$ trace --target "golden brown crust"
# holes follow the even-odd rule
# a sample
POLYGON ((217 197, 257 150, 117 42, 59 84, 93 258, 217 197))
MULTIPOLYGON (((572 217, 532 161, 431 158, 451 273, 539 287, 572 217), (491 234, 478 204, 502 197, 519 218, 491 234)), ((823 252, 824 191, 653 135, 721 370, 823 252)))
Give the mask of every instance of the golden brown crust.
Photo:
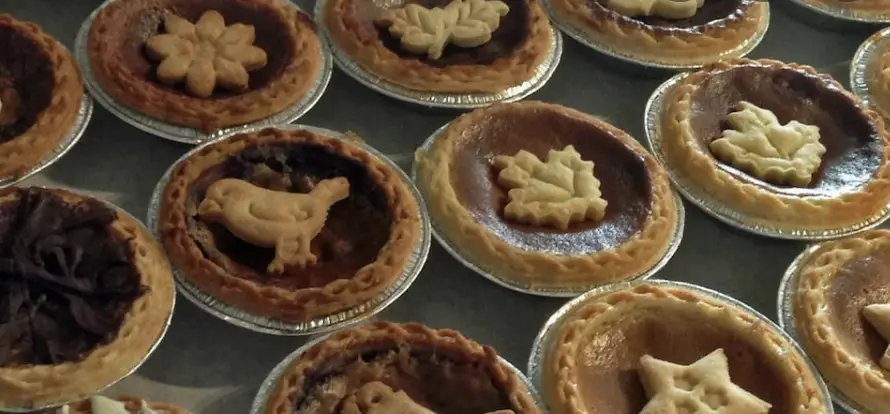
MULTIPOLYGON (((161 247, 136 219, 117 210, 117 218, 111 229, 122 240, 127 240, 134 254, 134 264, 142 279, 141 283, 150 288, 134 302, 121 327, 118 335, 112 342, 98 347, 80 362, 24 367, 0 367, 0 407, 35 407, 84 398, 120 379, 137 367, 153 347, 165 330, 172 310, 175 291, 171 269, 161 247)), ((22 188, 11 187, 0 191, 0 204, 21 198, 22 188)), ((55 193, 71 204, 82 202, 86 197, 60 189, 52 189, 55 193)))
POLYGON ((807 353, 827 380, 844 394, 870 412, 879 413, 890 411, 890 374, 882 369, 873 361, 865 361, 851 354, 841 345, 841 341, 835 333, 830 316, 825 310, 829 301, 827 294, 839 270, 849 262, 869 255, 876 251, 885 250, 890 246, 890 230, 873 230, 848 238, 824 243, 802 265, 798 278, 798 285, 793 296, 795 328, 807 353))
POLYGON ((592 297, 563 318, 553 333, 542 362, 543 394, 552 412, 563 414, 587 414, 582 395, 586 392, 579 388, 577 380, 583 367, 576 366, 580 354, 592 336, 606 329, 628 311, 637 307, 649 308, 664 312, 694 307, 709 315, 709 324, 725 327, 751 343, 786 356, 776 359, 783 362, 783 369, 789 372, 788 378, 798 378, 796 389, 787 391, 794 394, 789 407, 798 407, 795 414, 821 413, 826 403, 820 396, 817 383, 805 360, 781 334, 760 321, 757 317, 732 305, 690 290, 677 287, 661 287, 646 283, 592 297))
POLYGON ((869 88, 869 99, 873 107, 882 115, 886 118, 890 118, 890 45, 885 40, 878 46, 879 50, 875 54, 871 62, 867 62, 867 69, 869 88))
MULTIPOLYGON (((71 54, 63 45, 46 33, 37 24, 19 21, 7 14, 0 14, 0 25, 9 26, 18 32, 34 41, 51 62, 54 85, 50 104, 40 115, 33 126, 22 134, 6 142, 0 142, 0 178, 15 177, 25 173, 53 152, 72 130, 79 112, 83 96, 83 83, 80 72, 71 54)), ((0 54, 4 46, 0 45, 0 54)))
MULTIPOLYGON (((167 403, 147 402, 150 409, 157 411, 162 411, 163 414, 189 414, 189 411, 167 403)), ((91 408, 89 398, 69 405, 69 414, 94 414, 91 408)), ((122 396, 115 399, 124 403, 129 411, 135 413, 139 412, 140 408, 142 407, 141 403, 142 399, 130 396, 122 396)))
POLYGON ((841 9, 853 11, 858 18, 868 19, 872 15, 887 15, 890 9, 885 1, 879 0, 858 0, 854 1, 846 0, 804 0, 804 2, 816 8, 829 10, 834 9, 839 10, 841 9))
POLYGON ((257 132, 236 135, 208 146, 176 166, 164 191, 159 220, 161 239, 174 264, 182 271, 184 277, 203 291, 222 301, 257 315, 272 317, 288 322, 301 322, 342 311, 361 304, 379 295, 395 281, 407 264, 418 238, 420 226, 417 202, 395 170, 372 154, 352 143, 303 130, 293 131, 268 128, 257 132), (231 275, 206 257, 188 232, 186 204, 191 184, 208 168, 219 164, 248 146, 260 143, 310 143, 324 146, 346 158, 354 160, 366 166, 371 177, 386 195, 393 219, 389 239, 374 261, 363 267, 351 278, 338 279, 324 286, 294 290, 260 284, 231 275))
POLYGON ((551 7, 560 20, 568 22, 585 33, 591 42, 612 47, 615 51, 642 59, 668 64, 691 65, 701 65, 724 59, 739 57, 745 54, 740 46, 754 37, 761 31, 766 29, 769 18, 769 7, 767 3, 757 0, 745 0, 737 11, 728 17, 697 27, 695 31, 689 30, 659 28, 641 23, 598 5, 591 5, 591 0, 550 0, 551 7))
POLYGON ((848 192, 833 198, 808 198, 780 195, 766 188, 742 181, 718 167, 718 161, 696 143, 690 123, 692 96, 698 89, 702 80, 714 73, 739 65, 755 65, 770 68, 783 68, 796 70, 819 77, 827 87, 840 91, 855 105, 862 107, 860 100, 850 93, 828 75, 820 74, 812 67, 766 59, 756 60, 740 59, 712 64, 687 77, 665 96, 661 117, 661 139, 667 162, 687 180, 697 187, 707 189, 708 194, 734 210, 753 216, 752 220, 759 224, 775 228, 791 228, 798 229, 844 227, 860 224, 881 212, 890 201, 890 144, 881 116, 871 110, 862 108, 863 113, 870 121, 882 138, 881 164, 869 183, 856 191, 848 192))
POLYGON ((453 65, 435 68, 416 59, 403 59, 384 45, 378 38, 364 39, 346 18, 360 0, 324 0, 324 23, 334 43, 364 68, 370 72, 405 88, 429 92, 451 93, 500 92, 529 80, 550 52, 552 40, 552 30, 547 16, 536 0, 524 0, 529 10, 527 23, 528 33, 519 46, 508 54, 487 65, 453 65))
POLYGON ((487 370, 496 388, 508 393, 511 409, 517 414, 536 414, 540 412, 525 385, 513 370, 502 364, 493 348, 481 345, 467 338, 457 331, 445 329, 433 329, 423 325, 414 323, 399 324, 387 322, 379 322, 358 327, 341 330, 308 349, 295 359, 285 371, 265 404, 265 414, 292 414, 295 403, 303 391, 308 372, 312 371, 338 355, 353 349, 382 344, 395 348, 402 346, 440 351, 461 361, 474 361, 487 370))
POLYGON ((114 46, 120 39, 109 39, 105 33, 152 7, 161 7, 159 0, 118 0, 109 4, 99 12, 91 25, 87 42, 87 51, 94 75, 103 89, 119 103, 147 115, 170 123, 211 132, 222 128, 254 122, 280 112, 303 98, 313 86, 321 68, 321 44, 308 18, 295 8, 282 0, 251 0, 249 7, 262 7, 274 10, 289 29, 293 42, 289 44, 290 50, 269 51, 268 53, 286 53, 293 57, 281 73, 264 86, 232 97, 204 99, 190 96, 184 93, 157 86, 152 80, 126 69, 120 62, 123 58, 114 46))
POLYGON ((643 272, 659 261, 670 244, 678 222, 676 200, 665 171, 649 152, 626 133, 604 121, 570 108, 534 101, 525 101, 520 103, 498 104, 463 115, 454 121, 425 154, 420 149, 417 154, 418 173, 430 211, 447 238, 461 248, 461 252, 504 278, 523 282, 539 287, 575 287, 596 285, 627 279, 643 272), (480 122, 518 111, 552 111, 562 116, 580 120, 608 132, 643 159, 651 176, 652 190, 652 202, 649 214, 636 234, 616 248, 578 255, 558 255, 519 249, 501 239, 477 222, 458 199, 451 180, 452 157, 456 149, 457 138, 462 132, 480 122))

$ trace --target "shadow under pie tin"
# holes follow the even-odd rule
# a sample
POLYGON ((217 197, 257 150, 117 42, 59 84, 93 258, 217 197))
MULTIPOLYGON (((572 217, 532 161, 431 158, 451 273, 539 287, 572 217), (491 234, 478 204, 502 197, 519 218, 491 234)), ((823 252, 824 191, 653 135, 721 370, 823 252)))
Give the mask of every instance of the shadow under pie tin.
MULTIPOLYGON (((310 110, 320 99, 327 87, 331 77, 333 64, 330 51, 325 41, 319 38, 320 64, 318 75, 309 91, 300 99, 284 110, 265 118, 248 124, 225 128, 209 133, 193 128, 176 125, 149 116, 119 104, 112 96, 105 91, 95 78, 87 51, 87 42, 91 26, 98 13, 109 4, 118 0, 106 0, 84 21, 76 36, 74 54, 84 78, 84 83, 92 95, 103 107, 123 121, 138 129, 156 136, 178 142, 195 145, 221 138, 243 128, 256 127, 269 127, 294 122, 310 110)), ((301 12, 303 11, 293 3, 287 2, 301 12)))
MULTIPOLYGON (((869 66, 874 63, 872 60, 880 57, 880 53, 890 39, 890 27, 881 30, 873 34, 860 45, 854 55, 850 63, 849 78, 851 90, 863 103, 877 110, 876 106, 871 100, 869 89, 871 81, 870 70, 869 66)), ((879 110, 878 111, 887 121, 887 116, 879 110)))
MULTIPOLYGON (((218 300, 205 292, 189 281, 174 264, 173 271, 178 287, 183 296, 203 310, 228 323, 257 332, 285 336, 312 335, 333 331, 365 320, 379 313, 401 296, 415 280, 426 261, 431 244, 430 227, 427 210, 421 195, 409 178, 397 165, 375 149, 350 137, 350 135, 322 128, 303 125, 281 125, 273 128, 284 130, 303 130, 334 138, 350 140, 385 163, 396 171, 411 194, 416 199, 418 208, 416 214, 420 218, 418 238, 405 267, 398 278, 380 295, 360 305, 326 316, 299 323, 289 323, 273 318, 254 315, 241 309, 218 300)), ((160 228, 159 215, 164 191, 176 166, 208 146, 218 142, 214 141, 196 147, 181 157, 168 168, 154 189, 149 205, 148 214, 148 227, 153 231, 156 238, 160 239, 160 228)), ((220 140, 226 139, 238 134, 259 131, 268 127, 247 127, 230 132, 220 140)))
MULTIPOLYGON (((541 287, 534 287, 528 284, 500 276, 481 265, 475 263, 465 256, 458 245, 452 242, 436 223, 436 219, 431 214, 430 219, 433 235, 439 243, 449 254, 463 265, 476 273, 497 284, 509 289, 523 293, 540 296, 551 297, 571 298, 603 284, 597 283, 573 288, 541 287)), ((683 238, 685 225, 685 208, 681 199, 676 192, 671 192, 676 202, 677 216, 677 223, 672 235, 670 244, 665 250, 660 260, 647 270, 628 279, 630 280, 643 280, 648 279, 664 267, 670 260, 678 248, 683 238)), ((441 127, 428 137, 417 151, 418 155, 423 154, 431 148, 437 138, 447 130, 450 123, 441 127)), ((419 177, 416 160, 412 165, 411 176, 421 193, 425 191, 419 177)))
POLYGON ((731 226, 757 235, 788 240, 826 240, 846 236, 879 226, 890 217, 890 206, 886 207, 875 215, 855 225, 841 228, 807 229, 790 229, 773 227, 757 223, 753 217, 735 210, 730 206, 712 197, 702 188, 689 180, 682 172, 675 169, 667 160, 661 134, 661 117, 665 99, 675 87, 687 77, 690 73, 681 73, 672 77, 657 87, 647 102, 644 113, 644 124, 646 136, 652 153, 667 171, 676 189, 688 200, 716 219, 731 226))
POLYGON ((831 403, 829 391, 815 367, 794 339, 768 318, 744 303, 732 297, 704 287, 684 282, 654 279, 647 281, 641 281, 621 282, 596 288, 566 303, 550 316, 544 324, 534 340, 531 351, 527 368, 527 375, 532 384, 541 392, 543 384, 543 373, 549 350, 553 346, 554 337, 566 317, 590 300, 596 297, 632 288, 642 284, 647 284, 662 288, 677 288, 689 290, 716 300, 724 302, 755 317, 758 321, 771 328, 787 342, 798 353, 815 380, 825 403, 825 409, 819 414, 834 414, 835 410, 831 403))
POLYGON ((414 90, 393 83, 365 69, 336 44, 324 24, 325 0, 317 0, 314 9, 315 19, 319 34, 329 46, 335 62, 341 70, 361 84, 386 96, 406 102, 433 108, 472 109, 483 107, 499 102, 512 102, 521 100, 543 87, 553 75, 560 61, 563 50, 563 40, 561 34, 550 26, 551 38, 549 52, 543 61, 536 69, 532 77, 524 82, 498 93, 439 93, 414 90))
MULTIPOLYGON (((264 414, 266 411, 266 404, 271 394, 275 389, 280 379, 290 365, 301 355, 306 351, 315 345, 325 340, 330 334, 326 334, 309 340, 285 358, 273 368, 269 375, 263 380, 255 397, 251 405, 250 414, 264 414)), ((516 374, 522 383, 527 389, 535 404, 539 408, 543 410, 544 404, 537 390, 521 370, 499 355, 498 357, 501 364, 507 367, 516 374)))

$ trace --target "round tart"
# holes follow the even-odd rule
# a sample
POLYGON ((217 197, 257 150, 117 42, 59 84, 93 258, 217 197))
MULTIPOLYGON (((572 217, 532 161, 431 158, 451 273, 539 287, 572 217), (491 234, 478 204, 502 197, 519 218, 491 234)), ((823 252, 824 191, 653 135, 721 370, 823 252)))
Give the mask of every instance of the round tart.
POLYGON ((100 86, 121 105, 166 122, 211 132, 221 128, 257 121, 279 112, 296 103, 310 91, 321 68, 320 43, 310 19, 285 0, 115 0, 101 9, 91 24, 87 42, 87 51, 92 69, 100 86))
POLYGON ((398 412, 452 414, 536 414, 540 412, 524 383, 514 371, 502 363, 493 348, 481 345, 452 330, 437 330, 418 324, 399 324, 379 322, 361 327, 341 330, 309 348, 295 359, 285 371, 265 404, 265 414, 304 414, 326 412, 360 413, 365 412, 393 413, 398 412))
POLYGON ((545 339, 540 368, 544 397, 553 414, 705 412, 744 414, 832 412, 821 390, 822 386, 806 360, 786 337, 764 317, 694 286, 662 282, 657 284, 625 284, 594 291, 569 305, 569 310, 555 324, 545 339))
POLYGON ((356 144, 303 130, 266 129, 256 132, 236 135, 203 148, 176 166, 163 193, 159 226, 163 243, 169 255, 188 281, 215 298, 259 316, 272 317, 288 323, 302 322, 352 308, 378 296, 396 281, 407 264, 418 239, 420 224, 417 202, 397 171, 356 144))
POLYGON ((529 80, 550 51, 553 38, 548 18, 536 0, 407 0, 395 2, 352 0, 325 0, 323 22, 334 44, 366 70, 390 82, 413 90, 450 93, 500 92, 529 80))
POLYGON ((873 107, 886 118, 890 118, 890 46, 890 42, 886 42, 886 34, 879 37, 880 33, 887 33, 883 30, 871 37, 880 43, 876 46, 877 49, 868 63, 867 77, 868 87, 868 97, 873 107))
POLYGON ((795 328, 801 343, 828 383, 867 413, 881 413, 890 411, 890 328, 890 261, 890 230, 875 230, 844 239, 824 243, 801 263, 792 304, 795 328))
POLYGON ((463 115, 449 125, 428 150, 418 152, 418 178, 438 230, 472 262, 500 278, 537 288, 583 288, 638 276, 662 260, 673 241, 678 224, 677 201, 665 172, 652 156, 631 136, 604 121, 569 108, 540 102, 527 101, 519 103, 498 104, 463 115))
POLYGON ((827 75, 820 74, 810 67, 769 60, 742 60, 716 63, 686 77, 665 96, 660 119, 661 145, 667 166, 683 181, 757 224, 777 229, 833 229, 855 227, 876 219, 883 214, 890 199, 890 170, 888 160, 888 143, 883 122, 876 113, 863 107, 860 101, 827 75))
POLYGON ((613 0, 549 0, 555 17, 570 24, 582 32, 591 41, 617 53, 634 59, 670 65, 698 66, 719 60, 742 56, 751 48, 747 46, 765 31, 769 21, 769 6, 767 2, 756 0, 659 0, 648 3, 644 2, 613 0))
POLYGON ((166 403, 150 403, 138 398, 132 397, 121 397, 117 399, 112 399, 100 396, 93 396, 88 399, 75 403, 61 407, 56 414, 188 414, 188 411, 166 403))
POLYGON ((0 408, 37 408, 84 398, 129 374, 146 358, 165 331, 173 308, 174 289, 171 271, 162 250, 137 220, 96 199, 80 196, 63 190, 11 187, 0 192, 0 300, 4 304, 0 317, 0 384, 0 408))
POLYGON ((19 21, 7 14, 0 14, 0 179, 21 175, 39 163, 54 151, 74 128, 83 96, 83 85, 80 73, 71 55, 65 47, 34 24, 19 21))

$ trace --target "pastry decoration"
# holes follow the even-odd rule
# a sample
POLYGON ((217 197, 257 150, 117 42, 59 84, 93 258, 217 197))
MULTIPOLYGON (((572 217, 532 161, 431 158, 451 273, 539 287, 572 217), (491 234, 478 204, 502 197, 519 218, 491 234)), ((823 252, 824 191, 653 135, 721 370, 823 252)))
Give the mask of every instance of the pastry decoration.
POLYGON ((702 7, 704 0, 609 0, 606 4, 608 8, 618 13, 629 17, 646 16, 657 16, 668 19, 682 19, 689 18, 695 15, 698 9, 702 7))
POLYGON ((501 17, 508 13, 509 7, 503 2, 495 0, 454 0, 443 8, 437 7, 429 9, 413 3, 400 8, 388 10, 376 21, 378 25, 388 29, 391 35, 400 39, 402 48, 415 54, 426 54, 428 58, 434 60, 440 58, 446 46, 450 44, 464 48, 470 48, 480 46, 491 40, 492 33, 499 27, 501 17))
POLYGON ((272 274, 282 274, 286 266, 304 267, 316 263, 317 258, 310 250, 311 240, 318 235, 325 223, 330 207, 349 196, 349 182, 344 178, 321 180, 308 194, 268 190, 239 179, 223 179, 211 184, 198 208, 198 215, 205 220, 221 223, 238 238, 255 245, 275 249, 275 257, 266 270, 272 274))
POLYGON ((21 107, 21 98, 17 91, 10 82, 0 80, 0 126, 6 126, 14 124, 18 120, 21 107))
POLYGON ((509 188, 508 197, 509 201, 504 212, 505 216, 510 219, 535 225, 549 225, 566 230, 571 223, 587 220, 598 220, 603 219, 608 202, 601 197, 600 182, 594 175, 594 163, 582 160, 580 154, 570 145, 559 151, 550 150, 546 162, 542 162, 535 155, 521 149, 515 156, 498 156, 494 158, 494 166, 499 170, 498 183, 503 186, 509 188))
POLYGON ((166 15, 164 21, 165 33, 151 37, 146 44, 149 57, 160 62, 156 72, 159 80, 167 84, 185 82, 188 92, 199 97, 209 97, 218 86, 228 90, 241 91, 248 87, 250 72, 264 67, 268 61, 265 51, 253 45, 256 29, 252 26, 238 23, 227 27, 223 17, 219 12, 211 10, 204 13, 195 24, 171 13, 166 15))
MULTIPOLYGON (((353 414, 436 414, 436 413, 415 402, 405 391, 396 391, 387 385, 379 381, 374 381, 364 385, 344 401, 342 412, 353 414)), ((491 412, 485 414, 514 414, 513 410, 500 410, 491 412)))
MULTIPOLYGON (((152 410, 144 400, 140 400, 140 407, 138 411, 131 411, 127 409, 125 404, 122 402, 100 396, 92 396, 90 399, 90 408, 93 414, 163 414, 163 413, 152 410)), ((66 405, 58 409, 58 414, 70 414, 70 408, 66 405)))
POLYGON ((732 383, 730 377, 727 357, 722 349, 718 349, 687 367, 656 359, 648 355, 643 356, 640 361, 640 377, 647 395, 650 400, 640 414, 681 413, 760 414, 767 414, 772 405, 732 383))
MULTIPOLYGON (((863 315, 885 340, 890 341, 890 304, 875 304, 864 307, 863 311, 863 315)), ((880 366, 886 370, 890 370, 890 344, 880 361, 880 366)))
POLYGON ((788 184, 802 187, 808 185, 820 165, 826 149, 820 142, 820 132, 818 127, 794 121, 781 125, 773 112, 742 100, 739 104, 739 110, 731 113, 726 117, 731 129, 724 130, 721 137, 711 142, 710 149, 720 159, 760 179, 778 184, 788 184))

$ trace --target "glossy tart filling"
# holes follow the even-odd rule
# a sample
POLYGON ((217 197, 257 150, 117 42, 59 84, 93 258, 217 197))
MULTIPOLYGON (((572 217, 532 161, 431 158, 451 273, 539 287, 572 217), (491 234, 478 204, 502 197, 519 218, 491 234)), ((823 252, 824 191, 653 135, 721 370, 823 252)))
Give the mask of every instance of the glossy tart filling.
MULTIPOLYGON (((673 19, 662 17, 658 15, 644 16, 637 16, 631 17, 622 15, 622 19, 632 22, 645 25, 656 31, 670 31, 674 29, 692 29, 711 24, 719 24, 721 20, 727 19, 738 15, 743 5, 744 0, 705 0, 692 17, 685 18, 673 19)), ((611 0, 587 0, 592 8, 601 12, 614 13, 618 13, 611 10, 608 5, 611 0)))
POLYGON ((34 125, 42 112, 50 106, 55 85, 52 58, 30 37, 23 34, 11 26, 0 24, 0 143, 8 141, 24 133, 34 125))
POLYGON ((83 361, 95 348, 109 343, 115 339, 126 315, 135 301, 147 291, 134 264, 133 252, 126 240, 121 240, 109 229, 117 217, 115 212, 98 200, 87 199, 73 206, 51 191, 32 188, 23 191, 20 199, 0 205, 0 338, 0 367, 53 364, 83 361))

